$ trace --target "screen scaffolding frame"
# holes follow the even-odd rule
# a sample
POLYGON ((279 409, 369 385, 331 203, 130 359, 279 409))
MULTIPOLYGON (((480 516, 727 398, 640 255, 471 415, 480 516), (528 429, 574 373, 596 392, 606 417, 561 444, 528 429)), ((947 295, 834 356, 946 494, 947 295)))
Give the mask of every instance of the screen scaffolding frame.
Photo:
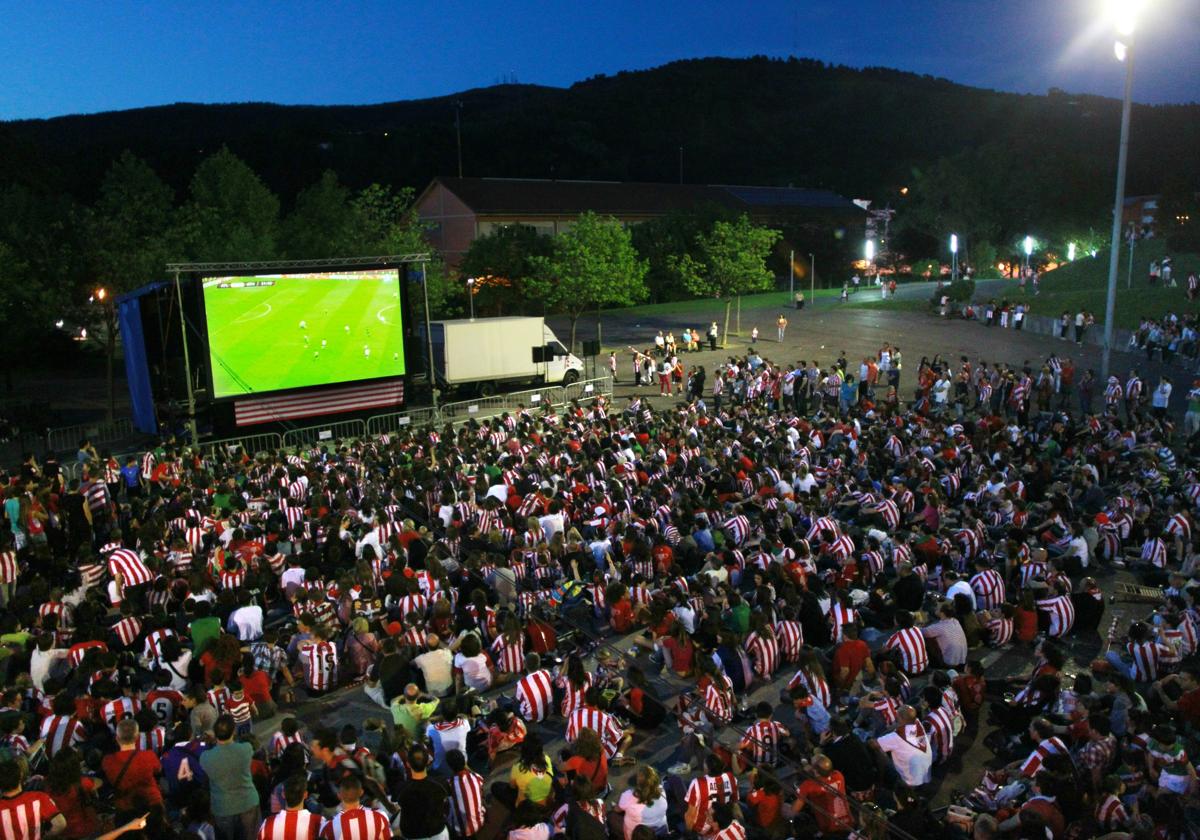
MULTIPOLYGON (((181 282, 181 276, 210 276, 215 272, 242 272, 255 273, 273 271, 333 270, 355 268, 397 268, 407 265, 420 265, 423 287, 426 281, 425 267, 432 259, 427 251, 406 254, 295 260, 279 260, 215 262, 169 263, 165 266, 167 272, 172 275, 181 318, 180 323, 185 370, 189 372, 186 377, 187 421, 190 440, 193 445, 199 442, 196 423, 195 393, 190 373, 191 369, 189 345, 181 282)), ((426 290, 424 312, 427 337, 429 332, 428 296, 426 290)))

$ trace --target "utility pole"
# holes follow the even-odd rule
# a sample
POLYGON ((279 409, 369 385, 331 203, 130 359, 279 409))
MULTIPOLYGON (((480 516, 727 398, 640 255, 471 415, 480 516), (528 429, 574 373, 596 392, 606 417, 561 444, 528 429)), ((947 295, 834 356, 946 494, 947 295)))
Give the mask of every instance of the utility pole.
POLYGON ((1127 275, 1127 289, 1131 289, 1132 283, 1132 275, 1134 259, 1134 252, 1135 242, 1134 229, 1131 227, 1128 237, 1129 253, 1127 275))
POLYGON ((463 177, 463 162, 462 149, 461 126, 461 114, 463 102, 457 99, 456 104, 455 120, 457 155, 457 170, 459 179, 463 177))
POLYGON ((425 321, 428 357, 427 374, 431 389, 432 406, 436 415, 438 407, 438 392, 435 369, 428 291, 427 285, 426 264, 421 262, 421 281, 423 292, 425 321))
POLYGON ((1116 188, 1115 192, 1105 315, 1103 339, 1101 381, 1106 381, 1110 372, 1110 361, 1114 328, 1117 276, 1121 235, 1130 124, 1134 52, 1133 45, 1128 44, 1125 57, 1125 74, 1116 188))
POLYGON ((187 423, 191 445, 198 446, 198 437, 195 418, 195 401, 192 380, 187 332, 187 321, 184 310, 184 303, 182 297, 179 268, 174 268, 174 281, 179 309, 185 372, 187 407, 187 423))
POLYGON ((679 183, 683 185, 684 179, 684 164, 683 160, 684 148, 681 144, 678 149, 679 156, 678 161, 679 179, 679 183))
POLYGON ((789 303, 794 303, 795 297, 794 284, 794 250, 789 250, 789 303))
POLYGON ((810 298, 808 304, 811 307, 815 307, 815 258, 814 254, 810 253, 810 298))

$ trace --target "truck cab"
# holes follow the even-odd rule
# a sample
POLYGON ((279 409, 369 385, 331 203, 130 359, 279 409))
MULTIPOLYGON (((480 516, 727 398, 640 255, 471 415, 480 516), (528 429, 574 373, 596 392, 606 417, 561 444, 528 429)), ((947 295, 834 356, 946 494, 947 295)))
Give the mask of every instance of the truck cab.
POLYGON ((552 384, 562 383, 568 385, 577 381, 582 378, 584 366, 582 360, 570 353, 548 325, 543 323, 543 336, 546 353, 544 362, 545 370, 543 375, 545 383, 552 384))

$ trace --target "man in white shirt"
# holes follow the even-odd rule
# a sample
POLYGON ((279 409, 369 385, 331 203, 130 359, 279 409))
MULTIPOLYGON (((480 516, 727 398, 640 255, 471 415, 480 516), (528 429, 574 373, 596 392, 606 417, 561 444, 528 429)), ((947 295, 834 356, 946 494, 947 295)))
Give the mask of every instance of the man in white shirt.
POLYGON ((556 499, 550 503, 549 508, 550 512, 540 518, 539 523, 544 532, 544 538, 547 543, 551 542, 555 534, 564 531, 564 517, 561 511, 561 505, 556 499))
POLYGON ((930 782, 933 757, 933 751, 926 731, 918 719, 916 711, 910 706, 903 706, 898 713, 898 723, 895 730, 880 737, 871 743, 888 757, 901 780, 910 787, 918 787, 930 782))
POLYGON ((469 720, 460 715, 456 699, 451 696, 442 701, 441 709, 443 720, 436 723, 432 723, 427 727, 426 734, 434 747, 433 768, 439 772, 446 772, 445 758, 447 753, 454 750, 459 750, 466 754, 467 750, 466 743, 471 727, 469 720))
POLYGON ((953 604, 956 595, 962 594, 968 598, 971 604, 972 610, 976 609, 976 596, 974 591, 967 580, 962 579, 954 572, 947 571, 943 576, 949 585, 946 591, 946 600, 953 604))
POLYGON ((236 635, 240 641, 245 642, 257 641, 262 636, 263 628, 263 612, 262 607, 252 601, 251 592, 242 589, 239 593, 239 607, 231 613, 227 623, 227 630, 231 633, 236 635))
POLYGON ((431 632, 426 639, 428 650, 413 659, 413 663, 420 669, 424 678, 426 692, 437 697, 444 697, 454 686, 452 663, 454 659, 448 649, 441 646, 439 637, 431 632))

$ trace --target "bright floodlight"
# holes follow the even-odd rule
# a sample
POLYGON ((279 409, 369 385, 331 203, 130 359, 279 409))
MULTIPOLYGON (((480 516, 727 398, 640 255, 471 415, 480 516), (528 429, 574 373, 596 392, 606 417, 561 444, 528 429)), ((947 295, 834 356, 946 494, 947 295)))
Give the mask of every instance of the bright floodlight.
POLYGON ((1034 242, 1033 238, 1030 236, 1026 236, 1024 240, 1024 251, 1027 256, 1031 255, 1033 250, 1034 242))
POLYGON ((951 253, 957 253, 958 247, 958 238, 956 234, 951 234, 950 239, 950 249, 951 253))
POLYGON ((1114 54, 1118 61, 1123 62, 1126 60, 1128 50, 1127 46, 1120 40, 1114 42, 1114 54))
POLYGON ((1137 27, 1138 20, 1146 4, 1146 0, 1109 0, 1109 13, 1115 28, 1119 34, 1126 36, 1132 35, 1137 27))
POLYGON ((1070 242, 1068 246, 1068 261, 1074 261, 1076 254, 1076 245, 1074 242, 1070 242))
POLYGON ((873 261, 875 254, 875 243, 873 239, 867 239, 865 245, 865 258, 867 262, 873 261))

